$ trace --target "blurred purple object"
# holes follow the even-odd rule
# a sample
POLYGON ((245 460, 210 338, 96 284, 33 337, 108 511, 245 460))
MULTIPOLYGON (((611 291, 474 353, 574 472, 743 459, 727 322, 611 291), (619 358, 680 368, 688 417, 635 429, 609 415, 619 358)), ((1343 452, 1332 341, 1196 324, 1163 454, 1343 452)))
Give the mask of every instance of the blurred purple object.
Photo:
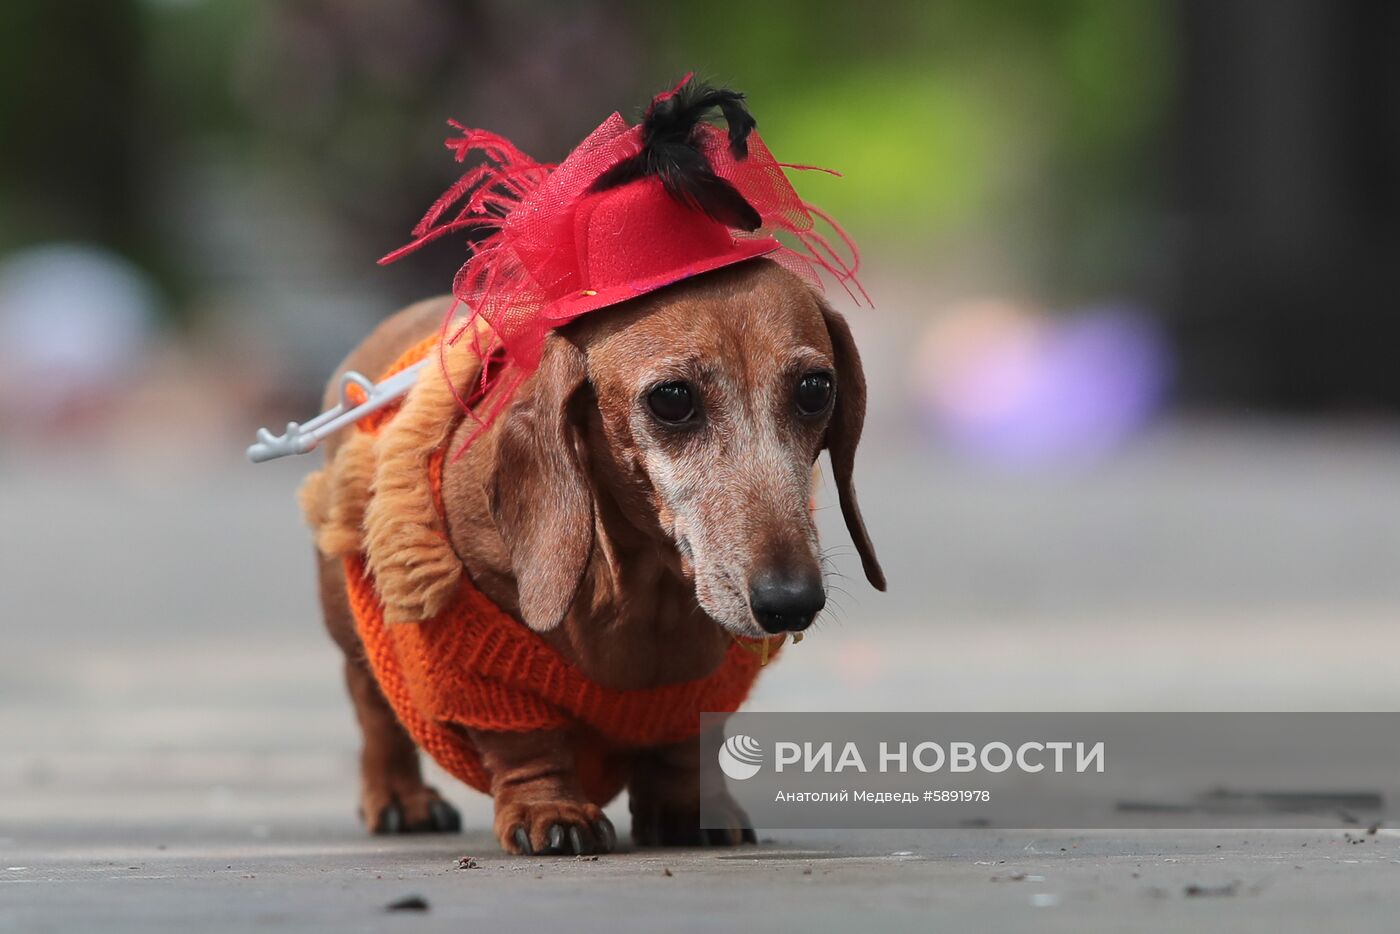
POLYGON ((1170 355, 1160 331, 1149 316, 1131 307, 1100 307, 1060 316, 1039 315, 1004 303, 989 302, 970 305, 933 324, 926 335, 917 373, 922 413, 934 434, 972 456, 1013 466, 1089 461, 1108 453, 1149 423, 1162 404, 1170 373, 1170 355))
POLYGON ((61 417, 68 409, 113 392, 142 365, 142 357, 154 333, 159 307, 157 295, 147 276, 140 269, 109 250, 78 243, 51 243, 18 251, 0 259, 0 415, 15 423, 42 425, 61 417))

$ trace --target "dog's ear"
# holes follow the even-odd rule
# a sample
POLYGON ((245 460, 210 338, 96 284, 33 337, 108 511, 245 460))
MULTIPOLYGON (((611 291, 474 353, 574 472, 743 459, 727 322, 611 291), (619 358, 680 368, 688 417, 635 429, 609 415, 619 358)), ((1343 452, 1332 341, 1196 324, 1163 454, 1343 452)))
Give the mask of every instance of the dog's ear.
POLYGON ((887 583, 860 513, 853 482, 853 473, 856 450, 862 433, 866 404, 866 383, 859 355, 847 323, 844 318, 819 299, 819 304, 832 342, 837 381, 835 408, 828 426, 825 445, 829 452, 843 516, 850 535, 860 557, 866 578, 877 590, 884 591, 887 583))
POLYGON ((585 476, 581 437, 572 415, 586 382, 585 357, 577 347, 558 334, 547 338, 539 369, 504 416, 490 496, 491 512, 509 553, 519 595, 519 609, 525 623, 538 631, 553 629, 562 621, 577 593, 594 541, 594 500, 585 476))

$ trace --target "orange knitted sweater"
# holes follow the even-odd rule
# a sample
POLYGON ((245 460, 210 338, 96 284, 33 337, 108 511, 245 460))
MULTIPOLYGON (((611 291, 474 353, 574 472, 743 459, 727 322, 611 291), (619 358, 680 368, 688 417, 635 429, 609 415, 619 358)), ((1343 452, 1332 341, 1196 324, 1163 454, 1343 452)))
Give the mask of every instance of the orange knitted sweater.
MULTIPOLYGON (((697 680, 638 690, 614 690, 592 682, 528 627, 494 605, 464 574, 457 598, 438 616, 413 623, 386 624, 382 605, 362 554, 344 559, 349 601, 364 650, 382 692, 415 742, 451 774, 480 791, 489 792, 490 776, 463 727, 493 731, 567 730, 574 745, 576 770, 586 795, 601 806, 616 796, 626 782, 624 750, 635 747, 677 742, 698 735, 701 711, 732 712, 743 703, 763 665, 753 645, 731 644, 720 666, 711 675, 697 680)), ((426 341, 390 368, 393 373, 426 354, 436 341, 426 341)), ((393 413, 358 427, 375 434, 393 413)), ((440 471, 443 457, 433 457, 429 470, 440 471)))

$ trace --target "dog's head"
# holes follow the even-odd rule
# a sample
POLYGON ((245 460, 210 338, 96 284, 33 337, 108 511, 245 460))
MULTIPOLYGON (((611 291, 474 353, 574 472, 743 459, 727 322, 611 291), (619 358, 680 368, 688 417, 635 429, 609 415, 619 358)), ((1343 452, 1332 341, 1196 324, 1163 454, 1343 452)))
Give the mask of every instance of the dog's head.
POLYGON ((865 379, 846 322, 798 277, 764 259, 692 279, 574 323, 548 341, 534 386, 514 404, 501 430, 491 504, 518 582, 522 616, 534 628, 547 629, 560 623, 575 595, 595 542, 600 510, 622 517, 641 533, 668 540, 676 569, 693 581, 697 602, 712 618, 733 632, 749 636, 805 629, 825 604, 826 592, 811 504, 814 464, 822 448, 829 450, 842 512, 869 581, 883 591, 885 583, 857 505, 851 474, 865 412, 865 379))

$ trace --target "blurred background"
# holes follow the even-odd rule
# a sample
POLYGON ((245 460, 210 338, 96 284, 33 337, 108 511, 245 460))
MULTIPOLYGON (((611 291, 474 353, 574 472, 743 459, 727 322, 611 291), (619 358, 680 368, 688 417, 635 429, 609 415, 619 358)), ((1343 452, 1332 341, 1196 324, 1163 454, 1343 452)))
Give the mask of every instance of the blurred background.
POLYGON ((844 305, 867 359, 872 407, 856 479, 892 588, 878 596, 861 581, 838 518, 823 510, 824 536, 846 571, 829 620, 767 676, 754 703, 774 709, 1392 709, 1400 705, 1400 365, 1400 5, 1362 0, 981 0, 863 4, 288 0, 262 4, 183 0, 9 0, 0 6, 0 711, 4 813, 43 817, 110 815, 111 788, 156 810, 183 793, 194 813, 255 815, 260 834, 280 812, 350 814, 355 732, 313 598, 310 546, 292 495, 315 456, 252 468, 242 456, 255 428, 312 416, 325 376, 375 322, 402 304, 448 289, 463 245, 445 240, 388 269, 375 266, 458 173, 442 143, 448 118, 499 131, 551 162, 616 109, 630 116, 687 70, 746 90, 766 141, 783 160, 838 168, 845 177, 801 174, 801 193, 839 218, 860 243, 873 310, 844 305))

